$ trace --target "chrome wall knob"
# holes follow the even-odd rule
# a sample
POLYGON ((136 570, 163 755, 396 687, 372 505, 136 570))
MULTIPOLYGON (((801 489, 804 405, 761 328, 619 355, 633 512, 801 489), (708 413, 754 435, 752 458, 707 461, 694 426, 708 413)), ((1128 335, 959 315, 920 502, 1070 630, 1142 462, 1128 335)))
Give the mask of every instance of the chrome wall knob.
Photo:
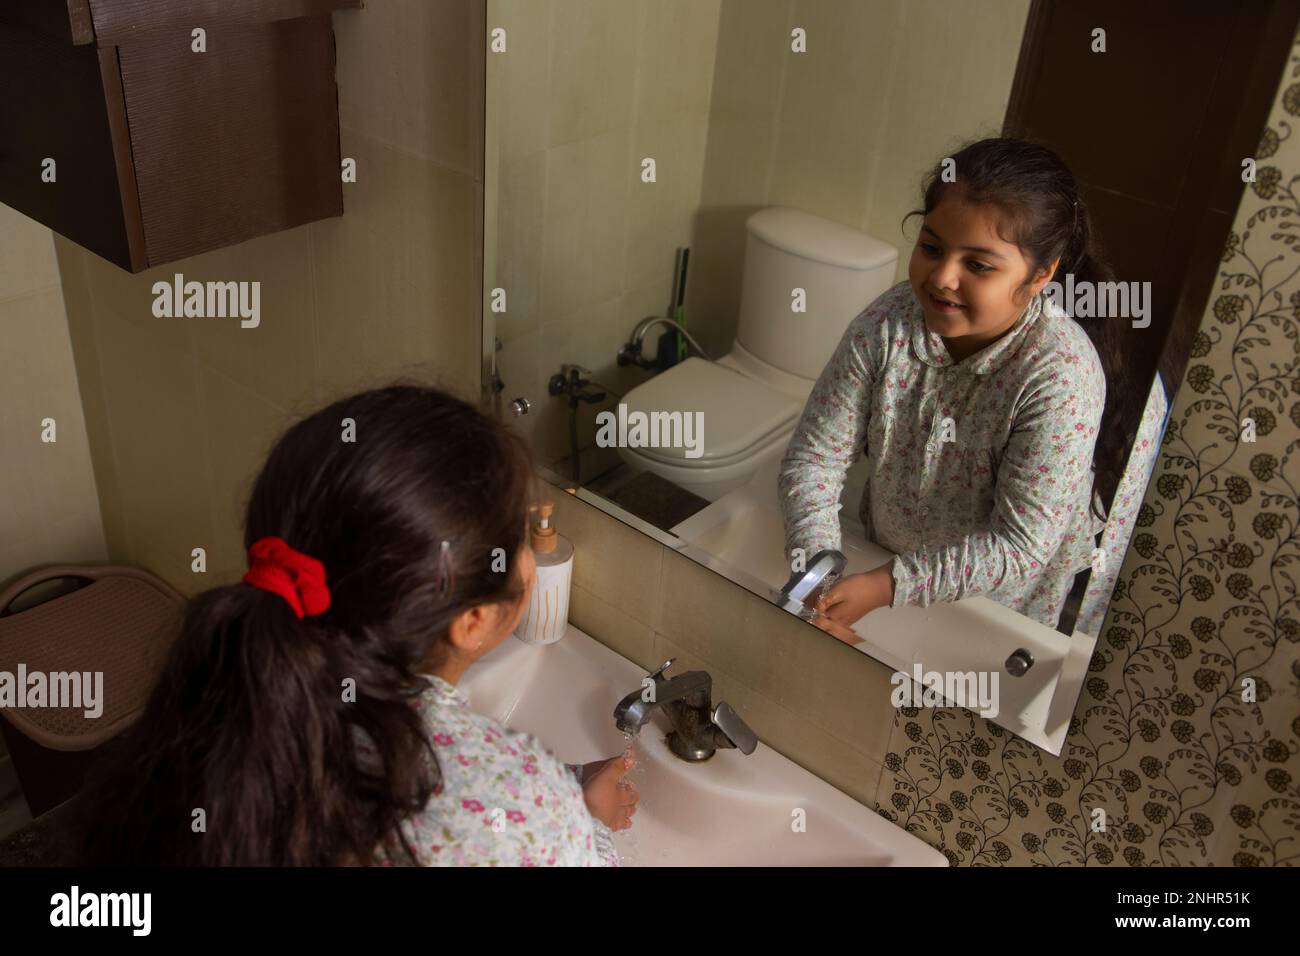
POLYGON ((1022 676, 1034 665, 1034 657, 1026 650, 1022 648, 1012 653, 1005 662, 1005 669, 1011 676, 1018 677, 1022 676))

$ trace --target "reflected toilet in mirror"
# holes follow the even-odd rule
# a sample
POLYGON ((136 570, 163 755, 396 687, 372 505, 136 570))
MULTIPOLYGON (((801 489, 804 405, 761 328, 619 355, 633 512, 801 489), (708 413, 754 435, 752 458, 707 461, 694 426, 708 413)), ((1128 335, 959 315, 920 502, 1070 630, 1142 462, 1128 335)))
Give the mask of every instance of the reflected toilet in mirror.
POLYGON ((772 207, 754 214, 747 219, 743 277, 736 339, 729 351, 714 363, 694 355, 629 391, 622 400, 629 416, 697 415, 707 428, 699 457, 683 441, 654 445, 619 444, 618 453, 633 471, 652 473, 710 502, 746 484, 760 467, 781 457, 815 382, 842 336, 847 319, 891 286, 898 252, 886 243, 851 228, 794 208, 772 207))
MULTIPOLYGON (((602 113, 599 132, 566 123, 563 140, 502 143, 501 164, 487 168, 495 227, 486 239, 485 299, 509 289, 512 307, 485 311, 485 378, 534 448, 544 476, 894 671, 980 672, 1001 678, 1001 712, 990 719, 1057 753, 1131 543, 1140 539, 1144 496, 1204 302, 1189 276, 1207 267, 1161 241, 1168 227, 1143 211, 1170 201, 1151 187, 1170 149, 1118 162, 1097 130, 1176 139, 1177 120, 1105 91, 1070 89, 1070 124, 1056 123, 1062 105, 1041 88, 1066 25, 1027 23, 1021 10, 995 6, 978 14, 985 43, 959 89, 951 83, 952 58, 926 44, 905 48, 919 67, 902 86, 867 49, 883 35, 913 42, 882 3, 827 2, 840 28, 863 42, 817 50, 818 71, 776 39, 745 44, 727 30, 680 62, 679 83, 656 92, 693 133, 684 139, 640 129, 639 114, 602 113), (918 119, 940 97, 959 121, 918 119), (634 171, 617 143, 636 142, 634 171)), ((548 88, 537 65, 514 64, 488 99, 488 125, 509 128, 508 96, 548 88)), ((1194 222, 1208 200, 1184 189, 1173 210, 1194 222)), ((1190 147, 1207 170, 1214 137, 1190 147)), ((570 116, 564 91, 551 92, 556 115, 570 116)), ((640 18, 638 44, 660 42, 640 18)), ((1186 29, 1212 35, 1209 20, 1186 29)), ((709 30, 714 18, 691 7, 709 30)))

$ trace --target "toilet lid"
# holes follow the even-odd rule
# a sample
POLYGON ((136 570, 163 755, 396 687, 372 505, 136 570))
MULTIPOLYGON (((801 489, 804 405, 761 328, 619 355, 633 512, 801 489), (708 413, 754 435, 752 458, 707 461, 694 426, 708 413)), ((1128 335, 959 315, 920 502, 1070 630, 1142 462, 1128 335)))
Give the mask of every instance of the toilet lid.
MULTIPOLYGON (((720 466, 742 458, 777 432, 790 426, 803 410, 800 402, 729 368, 692 356, 630 391, 623 399, 627 416, 626 435, 632 437, 633 412, 644 413, 648 421, 651 412, 682 412, 681 426, 674 433, 680 439, 675 447, 657 447, 626 441, 626 445, 647 458, 681 466, 701 465, 720 466), (694 415, 702 412, 702 440, 694 415), (693 415, 687 432, 686 413, 693 415), (688 436, 692 447, 685 447, 688 436)), ((647 441, 656 441, 656 434, 648 422, 644 433, 647 441)), ((661 418, 659 441, 666 443, 672 435, 661 435, 668 430, 661 418)))

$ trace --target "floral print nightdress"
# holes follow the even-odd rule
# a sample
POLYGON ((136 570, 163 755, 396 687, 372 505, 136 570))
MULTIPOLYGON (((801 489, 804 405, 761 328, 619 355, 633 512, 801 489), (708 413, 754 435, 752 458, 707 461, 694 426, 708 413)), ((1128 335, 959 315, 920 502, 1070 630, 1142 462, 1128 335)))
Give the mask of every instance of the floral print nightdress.
POLYGON ((865 450, 871 464, 859 513, 869 538, 895 554, 891 567, 895 588, 894 606, 926 606, 981 594, 1054 628, 1077 572, 1090 566, 1095 539, 1105 523, 1091 514, 1092 460, 1105 399, 1106 383, 1100 360, 1085 331, 1045 295, 1035 296, 1007 335, 955 364, 940 336, 928 329, 910 283, 904 280, 883 294, 853 319, 814 387, 782 461, 779 483, 787 555, 801 547, 809 559, 820 549, 840 548, 839 501, 847 470, 865 450))
MULTIPOLYGON (((430 686, 415 702, 438 759, 442 779, 423 812, 407 820, 401 827, 420 864, 431 866, 618 866, 609 828, 589 814, 575 768, 561 763, 535 736, 514 731, 470 709, 467 699, 455 686, 438 677, 425 674, 430 686)), ((380 849, 380 860, 390 865, 408 863, 396 834, 391 834, 380 849)))
POLYGON ((1156 459, 1166 423, 1169 406, 1161 376, 1157 374, 1154 379, 1129 459, 1116 491, 1099 547, 1103 555, 1103 561, 1094 567, 1075 622, 1075 631, 1098 637, 1103 623, 1156 459))

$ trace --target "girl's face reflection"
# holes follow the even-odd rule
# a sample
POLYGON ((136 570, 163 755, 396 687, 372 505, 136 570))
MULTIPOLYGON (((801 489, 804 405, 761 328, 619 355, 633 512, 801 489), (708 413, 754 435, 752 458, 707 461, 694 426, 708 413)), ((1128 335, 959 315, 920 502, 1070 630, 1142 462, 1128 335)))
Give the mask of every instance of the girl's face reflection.
POLYGON ((1022 288, 1031 267, 1017 246, 998 236, 996 212, 992 206, 968 204, 950 190, 931 213, 926 216, 909 263, 909 281, 922 309, 927 328, 942 337, 957 360, 990 344, 1013 326, 1030 300, 1052 277, 1045 271, 1031 287, 1022 288), (946 308, 935 302, 935 297, 957 304, 955 309, 946 308))

